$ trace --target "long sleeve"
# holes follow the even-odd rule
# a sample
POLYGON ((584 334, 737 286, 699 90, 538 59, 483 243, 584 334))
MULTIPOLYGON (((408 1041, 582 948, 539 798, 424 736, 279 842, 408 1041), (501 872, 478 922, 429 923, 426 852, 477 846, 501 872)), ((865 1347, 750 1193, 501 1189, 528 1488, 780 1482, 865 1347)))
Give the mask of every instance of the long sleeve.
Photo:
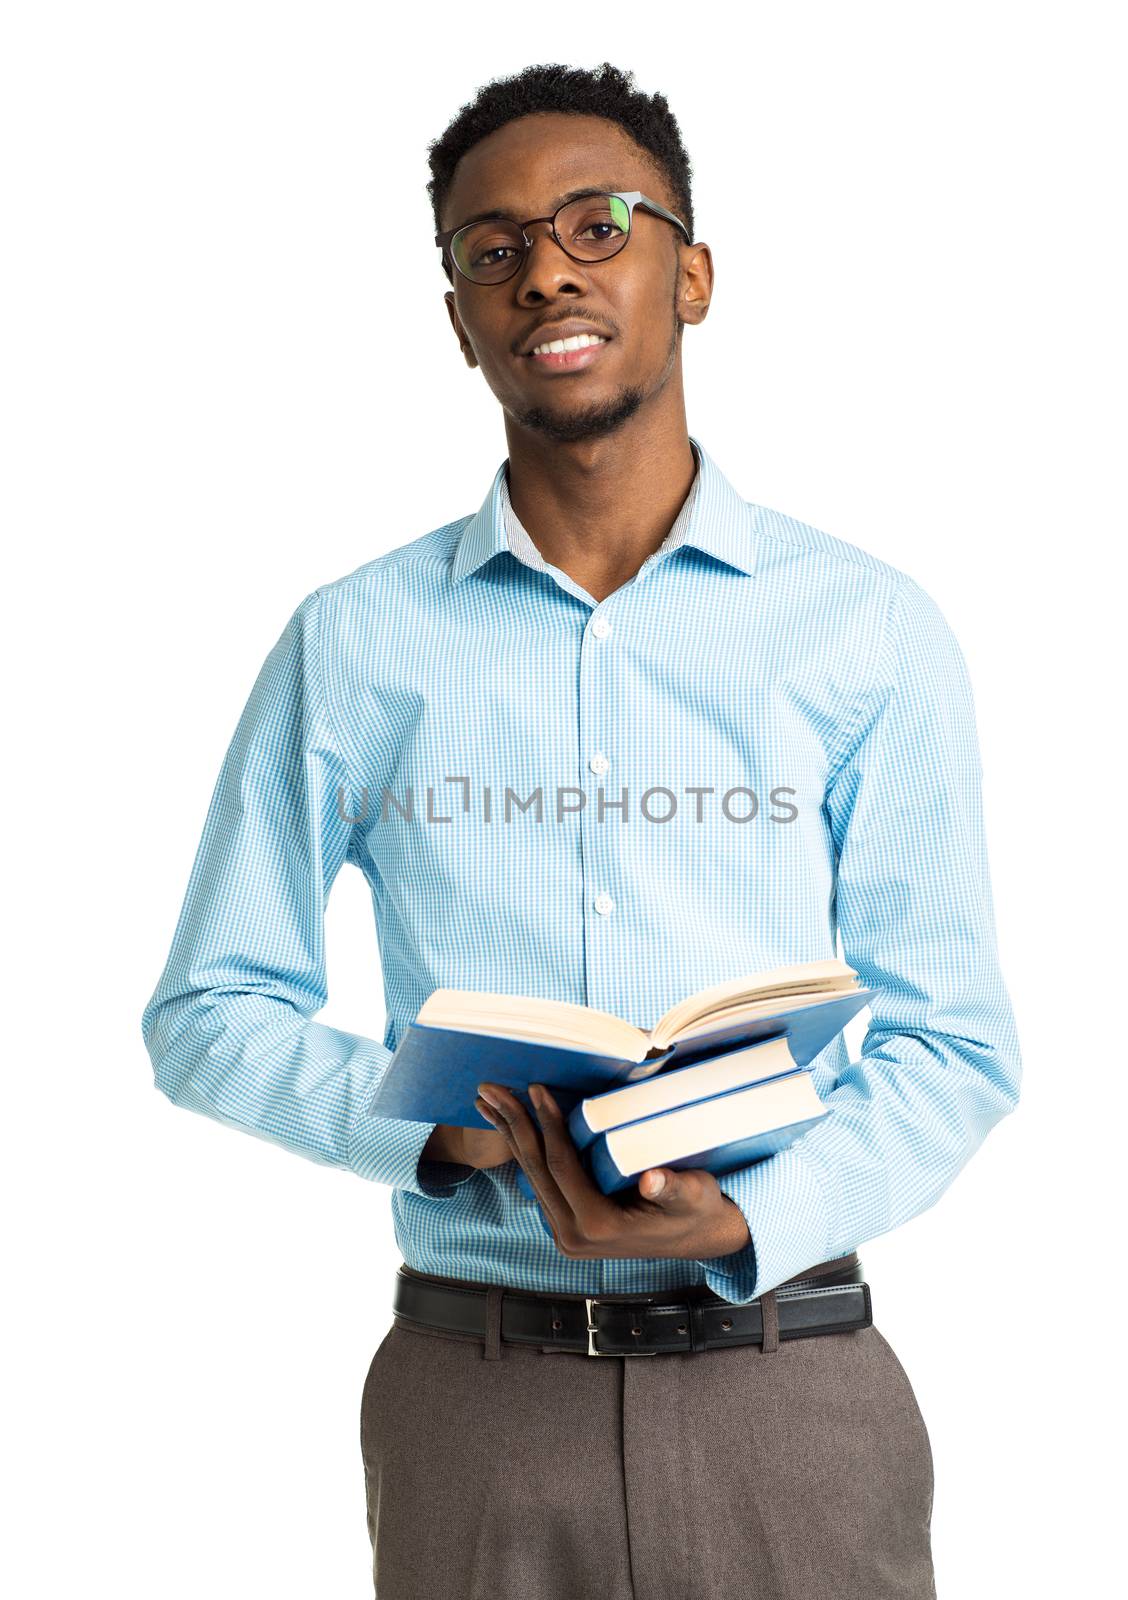
POLYGON ((849 1062, 824 1100, 830 1113, 785 1151, 717 1180, 747 1219, 751 1240, 740 1252, 702 1261, 709 1287, 733 1303, 745 1303, 816 1263, 840 1256, 910 1220, 937 1201, 997 1122, 1017 1105, 1021 1075, 1019 1044, 998 958, 982 813, 980 761, 971 688, 959 645, 934 601, 912 580, 904 577, 891 599, 874 683, 832 766, 824 803, 837 861, 835 903, 843 957, 875 993, 861 1056, 849 1062))
POLYGON ((384 1044, 313 1021, 327 999, 323 910, 338 872, 349 854, 357 797, 336 742, 321 675, 318 592, 312 593, 296 609, 258 675, 222 764, 164 971, 142 1017, 142 1030, 158 1088, 172 1103, 263 1138, 317 1162, 436 1199, 449 1198, 477 1173, 467 1166, 418 1161, 434 1124, 371 1118, 365 1110, 392 1055, 384 1044))

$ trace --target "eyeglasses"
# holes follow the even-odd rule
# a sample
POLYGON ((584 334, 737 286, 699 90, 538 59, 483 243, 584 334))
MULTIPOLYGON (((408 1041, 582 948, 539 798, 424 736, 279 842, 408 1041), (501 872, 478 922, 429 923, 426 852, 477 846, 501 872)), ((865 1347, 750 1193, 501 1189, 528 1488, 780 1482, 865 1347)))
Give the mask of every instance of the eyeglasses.
POLYGON ((637 191, 617 193, 591 190, 566 202, 552 215, 520 223, 503 217, 475 221, 435 235, 434 242, 442 252, 442 267, 452 283, 451 260, 462 276, 479 285, 505 282, 520 270, 533 243, 526 231, 536 223, 548 222, 558 245, 573 259, 590 264, 610 259, 624 248, 631 236, 633 212, 637 205, 680 228, 688 244, 692 242, 684 224, 668 210, 637 191))

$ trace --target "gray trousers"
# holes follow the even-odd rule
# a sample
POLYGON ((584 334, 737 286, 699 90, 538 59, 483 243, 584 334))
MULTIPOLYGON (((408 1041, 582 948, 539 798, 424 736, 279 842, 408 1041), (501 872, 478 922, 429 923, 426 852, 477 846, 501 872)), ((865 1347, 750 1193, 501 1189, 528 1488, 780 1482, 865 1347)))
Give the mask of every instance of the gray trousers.
POLYGON ((498 1341, 494 1316, 488 1340, 393 1323, 373 1357, 362 1391, 360 1429, 375 1600, 763 1600, 935 1600, 930 1538, 934 1469, 927 1429, 907 1373, 876 1325, 839 1333, 777 1340, 772 1295, 764 1295, 765 1345, 607 1359, 498 1341))

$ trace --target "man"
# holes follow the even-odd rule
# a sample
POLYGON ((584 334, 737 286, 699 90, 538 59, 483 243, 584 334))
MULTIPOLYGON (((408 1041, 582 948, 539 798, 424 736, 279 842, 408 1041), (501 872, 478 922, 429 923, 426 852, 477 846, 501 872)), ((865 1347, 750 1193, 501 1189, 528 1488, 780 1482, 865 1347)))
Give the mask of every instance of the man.
MULTIPOLYGON (((508 451, 478 512, 399 546, 303 600, 261 670, 221 771, 166 969, 143 1019, 158 1086, 174 1101, 391 1188, 400 1267, 392 1321, 363 1385, 361 1439, 378 1597, 649 1600, 748 1593, 765 1600, 932 1596, 932 1463, 927 1430, 903 1366, 874 1324, 857 1248, 930 1207, 1018 1096, 1020 1055, 996 951, 972 697, 961 653, 936 605, 910 577, 851 545, 741 497, 685 423, 682 333, 705 319, 714 282, 710 247, 694 242, 688 161, 668 105, 607 64, 592 72, 543 65, 485 87, 432 147, 430 187, 452 331, 502 407, 508 451), (785 1152, 727 1175, 657 1168, 624 1201, 603 1196, 585 1175, 552 1095, 482 1080, 478 1130, 373 1118, 366 1109, 399 1037, 436 986, 544 996, 586 1004, 645 1026, 696 989, 777 965, 835 955, 835 937, 875 999, 860 1058, 838 1038, 811 1066, 829 1114, 785 1152), (325 1026, 324 900, 345 861, 372 885, 390 1019, 382 1044, 325 1026)), ((389 216, 388 255, 401 271, 417 248, 389 216)))

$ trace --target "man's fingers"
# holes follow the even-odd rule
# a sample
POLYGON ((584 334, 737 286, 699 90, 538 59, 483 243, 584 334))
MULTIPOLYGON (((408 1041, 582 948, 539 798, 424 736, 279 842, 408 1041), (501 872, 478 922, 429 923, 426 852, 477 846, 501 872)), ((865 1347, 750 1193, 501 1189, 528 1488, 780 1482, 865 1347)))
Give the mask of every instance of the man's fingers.
POLYGON ((495 1121, 508 1138, 514 1155, 525 1171, 541 1205, 554 1221, 562 1212, 564 1204, 558 1187, 545 1159, 540 1135, 523 1103, 506 1087, 485 1081, 478 1088, 487 1090, 496 1105, 485 1102, 480 1093, 476 1107, 483 1115, 495 1121))
POLYGON ((676 1169, 668 1167, 648 1168, 638 1175, 637 1184, 641 1197, 670 1212, 695 1209, 701 1204, 704 1187, 715 1183, 715 1177, 705 1169, 676 1169))
POLYGON ((536 1122, 522 1100, 506 1087, 487 1082, 480 1084, 477 1108, 487 1120, 495 1121, 526 1174, 563 1254, 579 1257, 710 1254, 714 1252, 684 1248, 695 1224, 700 1233, 701 1213, 715 1202, 716 1178, 704 1169, 650 1168, 639 1174, 637 1201, 605 1196, 590 1176, 570 1136, 564 1116, 550 1092, 541 1085, 530 1085, 529 1096, 536 1122), (483 1089, 498 1103, 493 1107, 481 1096, 483 1089), (654 1194, 654 1179, 664 1180, 654 1194))
POLYGON ((546 1161, 563 1194, 576 1210, 591 1196, 593 1188, 600 1194, 583 1164, 560 1109, 550 1091, 541 1085, 533 1084, 529 1091, 543 1135, 546 1161))
POLYGON ((567 1252, 582 1255, 601 1255, 620 1252, 625 1230, 628 1235, 633 1231, 619 1202, 605 1195, 593 1179, 571 1137, 566 1120, 550 1091, 539 1084, 530 1087, 530 1097, 537 1111, 544 1140, 546 1164, 555 1187, 561 1196, 564 1209, 554 1218, 560 1237, 558 1241, 567 1252))
POLYGON ((479 1085, 496 1098, 517 1158, 527 1174, 538 1199, 556 1232, 558 1245, 566 1250, 583 1249, 589 1239, 601 1235, 616 1208, 599 1190, 585 1168, 568 1131, 564 1117, 550 1092, 541 1085, 530 1085, 529 1095, 537 1120, 535 1126, 522 1102, 509 1091, 489 1083, 479 1085))

